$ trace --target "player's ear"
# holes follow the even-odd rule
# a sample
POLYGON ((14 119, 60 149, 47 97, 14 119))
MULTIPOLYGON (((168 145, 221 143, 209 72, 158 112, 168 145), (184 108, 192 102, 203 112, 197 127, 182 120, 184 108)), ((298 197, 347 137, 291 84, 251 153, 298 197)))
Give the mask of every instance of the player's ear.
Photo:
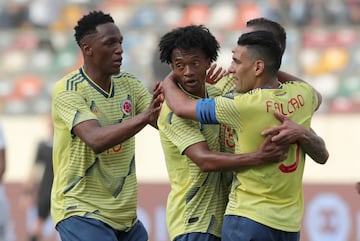
POLYGON ((263 73, 264 71, 265 65, 264 61, 260 60, 256 60, 254 64, 255 74, 257 76, 263 73))
POLYGON ((210 58, 208 58, 207 61, 206 69, 208 70, 211 66, 212 63, 210 58))
POLYGON ((83 43, 81 47, 83 51, 84 55, 91 56, 93 55, 93 51, 92 47, 88 44, 87 43, 83 43))

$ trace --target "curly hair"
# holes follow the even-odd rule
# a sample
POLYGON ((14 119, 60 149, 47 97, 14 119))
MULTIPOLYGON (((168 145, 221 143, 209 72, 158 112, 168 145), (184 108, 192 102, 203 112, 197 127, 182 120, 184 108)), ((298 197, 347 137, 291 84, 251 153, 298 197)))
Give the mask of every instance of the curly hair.
POLYGON ((82 39, 86 36, 90 34, 96 33, 96 27, 101 24, 110 23, 114 23, 114 21, 110 14, 105 14, 101 11, 92 11, 85 15, 78 21, 76 26, 74 27, 75 33, 74 35, 77 43, 80 47, 80 43, 82 39))
POLYGON ((281 46, 282 54, 284 53, 286 46, 286 32, 284 28, 278 23, 274 21, 262 17, 258 18, 252 19, 246 22, 246 27, 250 27, 254 29, 254 30, 258 30, 269 31, 273 33, 276 39, 280 44, 281 46))
POLYGON ((172 52, 176 48, 183 50, 197 49, 201 49, 205 55, 211 59, 211 61, 216 61, 218 56, 218 52, 220 48, 219 44, 215 37, 210 33, 209 29, 202 25, 188 25, 190 26, 181 27, 174 29, 162 36, 158 45, 160 53, 160 61, 169 64, 172 62, 171 57, 172 52))

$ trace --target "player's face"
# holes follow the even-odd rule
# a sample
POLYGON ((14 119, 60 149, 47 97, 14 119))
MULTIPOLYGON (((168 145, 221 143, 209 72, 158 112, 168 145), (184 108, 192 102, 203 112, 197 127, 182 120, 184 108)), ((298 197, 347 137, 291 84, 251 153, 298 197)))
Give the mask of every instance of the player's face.
POLYGON ((233 55, 232 60, 233 58, 231 65, 228 72, 233 74, 233 77, 236 91, 239 93, 244 93, 254 88, 255 80, 255 71, 256 65, 255 67, 254 62, 250 57, 246 47, 237 45, 232 51, 233 55))
POLYGON ((122 46, 123 38, 118 27, 112 23, 100 24, 102 25, 97 26, 97 32, 92 38, 89 45, 91 49, 90 56, 89 56, 93 64, 93 66, 97 67, 99 72, 105 75, 111 75, 116 74, 120 72, 120 67, 122 63, 122 56, 123 50, 122 46))
POLYGON ((173 63, 171 64, 173 71, 177 78, 181 86, 188 92, 193 95, 201 97, 205 97, 205 83, 206 71, 210 66, 211 62, 209 58, 199 49, 182 50, 177 48, 173 50, 171 58, 173 63))

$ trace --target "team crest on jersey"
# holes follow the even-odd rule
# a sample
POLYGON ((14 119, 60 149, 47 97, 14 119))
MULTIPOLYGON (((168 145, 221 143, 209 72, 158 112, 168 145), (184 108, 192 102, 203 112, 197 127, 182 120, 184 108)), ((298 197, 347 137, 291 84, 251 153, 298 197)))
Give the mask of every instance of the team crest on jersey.
POLYGON ((91 101, 90 109, 96 116, 100 116, 98 115, 100 114, 97 107, 96 106, 96 105, 94 101, 91 101))
POLYGON ((129 115, 131 113, 132 109, 133 108, 132 103, 131 101, 127 99, 128 100, 124 100, 121 105, 121 108, 124 114, 129 115))

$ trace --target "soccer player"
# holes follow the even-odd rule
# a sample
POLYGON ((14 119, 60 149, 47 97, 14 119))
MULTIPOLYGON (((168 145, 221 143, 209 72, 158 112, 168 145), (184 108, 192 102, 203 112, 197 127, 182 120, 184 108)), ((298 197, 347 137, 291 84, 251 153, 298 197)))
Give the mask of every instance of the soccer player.
POLYGON ((162 91, 158 84, 152 96, 143 84, 131 74, 121 71, 123 48, 122 49, 123 36, 111 16, 100 11, 92 11, 82 17, 75 27, 75 38, 82 52, 84 64, 81 68, 70 73, 57 82, 54 88, 52 96, 52 115, 54 127, 53 161, 54 173, 51 201, 51 214, 62 241, 84 240, 88 241, 111 240, 144 241, 148 240, 148 234, 136 213, 137 207, 137 185, 135 167, 135 142, 134 135, 149 123, 156 128, 156 123, 163 99, 162 91))
MULTIPOLYGON (((326 148, 324 140, 319 136, 315 132, 312 128, 303 128, 303 126, 295 123, 290 120, 283 115, 278 115, 276 112, 276 116, 283 124, 266 130, 261 134, 266 135, 273 133, 279 133, 273 137, 272 141, 279 143, 277 144, 287 143, 291 143, 298 139, 298 136, 302 136, 301 141, 301 146, 308 155, 316 162, 320 164, 324 164, 328 161, 329 154, 326 148)), ((269 31, 273 33, 280 44, 282 56, 286 48, 286 32, 284 28, 278 23, 265 18, 256 18, 250 20, 246 23, 246 27, 245 32, 249 32, 259 30, 269 31)), ((304 81, 297 77, 282 71, 278 71, 278 78, 280 82, 295 81, 304 81)), ((322 98, 320 94, 318 94, 319 98, 319 103, 321 103, 322 98)))
MULTIPOLYGON (((218 141, 219 125, 205 125, 198 122, 178 117, 164 102, 158 121, 159 132, 171 186, 171 191, 168 197, 166 215, 167 226, 171 241, 220 241, 223 217, 228 199, 229 189, 232 178, 232 172, 215 172, 221 170, 232 170, 252 165, 258 165, 270 161, 279 161, 284 159, 283 154, 288 151, 287 145, 280 147, 266 141, 262 147, 250 154, 240 155, 219 152, 220 148, 218 141)), ((201 25, 192 25, 184 27, 177 28, 165 34, 161 39, 159 44, 161 61, 170 64, 173 71, 179 80, 178 85, 183 93, 189 98, 195 99, 221 95, 214 86, 205 85, 206 74, 212 62, 216 60, 218 55, 219 45, 217 41, 207 28, 201 25)))
MULTIPOLYGON (((301 137, 300 143, 305 152, 316 162, 320 164, 325 164, 329 156, 329 154, 326 148, 324 140, 319 136, 315 132, 312 128, 305 128, 301 125, 299 125, 282 115, 275 113, 276 118, 278 118, 283 124, 263 131, 262 135, 275 134, 272 138, 272 140, 280 145, 286 143, 291 143, 297 140, 301 137)), ((246 28, 242 31, 245 33, 258 30, 269 31, 273 33, 281 48, 281 54, 283 55, 286 48, 286 31, 279 23, 265 18, 260 17, 249 20, 246 24, 246 28)), ((220 132, 221 140, 220 140, 222 148, 229 152, 235 147, 233 138, 235 134, 234 135, 232 128, 227 127, 225 124, 221 124, 220 132)), ((234 82, 231 74, 221 79, 217 78, 207 79, 212 83, 216 83, 215 87, 224 93, 229 92, 234 94, 234 82)), ((296 77, 285 72, 278 70, 278 79, 280 82, 295 81, 304 81, 296 77)), ((318 98, 322 98, 320 94, 318 98)), ((319 101, 321 104, 321 99, 319 101)))
MULTIPOLYGON (((282 51, 280 45, 271 32, 267 31, 255 31, 241 35, 233 51, 233 60, 228 72, 233 75, 236 92, 242 93, 241 95, 201 99, 190 99, 180 91, 172 80, 173 74, 169 75, 164 84, 165 95, 166 101, 175 114, 181 117, 199 121, 204 124, 213 124, 224 123, 235 129, 237 134, 236 143, 236 153, 250 153, 257 149, 263 140, 262 132, 265 129, 279 124, 279 120, 273 116, 276 111, 306 128, 310 128, 312 116, 320 104, 319 94, 307 83, 300 81, 279 82, 277 76, 278 71, 281 64, 282 51)), ((305 160, 305 153, 298 142, 293 142, 290 146, 287 159, 280 163, 271 163, 257 166, 238 169, 234 178, 224 220, 222 232, 222 240, 261 241, 300 241, 300 227, 304 208, 302 182, 305 160)))

